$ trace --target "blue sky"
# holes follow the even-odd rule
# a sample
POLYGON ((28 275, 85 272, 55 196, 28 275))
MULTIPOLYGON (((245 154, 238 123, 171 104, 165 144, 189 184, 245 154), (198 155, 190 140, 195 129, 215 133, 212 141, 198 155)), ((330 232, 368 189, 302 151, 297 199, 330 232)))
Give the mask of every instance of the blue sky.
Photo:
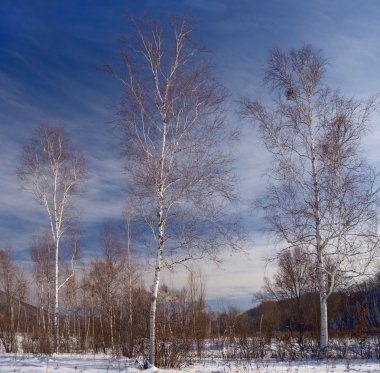
MULTIPOLYGON (((216 77, 230 90, 228 121, 240 121, 235 113, 236 101, 240 96, 267 97, 261 83, 262 66, 271 47, 276 44, 285 49, 300 47, 309 42, 317 49, 321 49, 330 63, 326 79, 329 86, 340 88, 348 95, 364 97, 380 92, 379 62, 380 58, 380 3, 375 0, 313 0, 267 0, 263 1, 243 0, 128 0, 120 1, 92 0, 38 1, 0 0, 0 221, 0 245, 10 244, 14 259, 28 262, 31 236, 35 230, 46 222, 45 213, 27 193, 20 191, 14 174, 21 145, 27 141, 35 127, 41 123, 63 123, 74 143, 83 149, 88 161, 90 176, 85 195, 78 201, 83 225, 86 230, 84 256, 88 258, 98 253, 99 228, 108 219, 119 219, 126 199, 124 187, 127 181, 121 171, 121 162, 118 158, 118 133, 111 130, 114 105, 120 94, 120 86, 100 70, 101 64, 117 62, 117 39, 129 31, 124 15, 137 15, 145 12, 159 19, 165 19, 168 14, 181 14, 186 10, 197 23, 195 38, 210 50, 216 77)), ((247 202, 243 202, 239 207, 251 240, 247 245, 248 256, 228 256, 221 267, 208 266, 208 296, 211 304, 234 305, 244 308, 250 307, 253 292, 260 289, 264 272, 264 265, 261 258, 273 251, 266 238, 259 233, 260 221, 257 212, 247 209, 247 202)), ((242 122, 243 136, 235 150, 237 158, 236 171, 239 178, 239 188, 244 201, 259 196, 264 186, 263 172, 268 165, 268 157, 257 141, 253 129, 242 122)), ((380 155, 378 149, 380 134, 378 117, 373 117, 373 132, 366 138, 365 149, 373 165, 379 166, 380 155)), ((167 274, 166 281, 170 284, 180 284, 183 273, 167 274)))

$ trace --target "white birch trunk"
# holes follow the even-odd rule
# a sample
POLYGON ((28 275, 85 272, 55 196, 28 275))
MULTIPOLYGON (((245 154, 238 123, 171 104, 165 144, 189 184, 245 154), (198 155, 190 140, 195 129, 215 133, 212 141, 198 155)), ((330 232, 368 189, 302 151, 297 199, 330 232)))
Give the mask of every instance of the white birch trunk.
POLYGON ((152 288, 151 296, 150 319, 150 332, 149 355, 149 362, 155 366, 155 355, 156 333, 156 320, 157 300, 159 288, 161 270, 162 266, 163 258, 163 248, 164 244, 163 231, 164 230, 163 225, 162 219, 163 209, 161 205, 158 210, 159 224, 158 247, 157 253, 155 273, 154 280, 152 288))
POLYGON ((58 294, 59 288, 58 282, 59 280, 58 275, 59 277, 59 265, 58 261, 59 257, 59 242, 56 243, 55 260, 55 271, 54 302, 53 323, 53 349, 55 353, 58 353, 58 316, 59 302, 59 298, 58 294))
POLYGON ((131 255, 130 238, 130 224, 128 219, 127 224, 127 242, 128 264, 128 284, 129 290, 128 294, 129 320, 129 334, 130 344, 132 348, 131 347, 129 353, 132 357, 133 353, 133 344, 134 346, 133 337, 134 339, 133 330, 133 304, 132 271, 132 259, 131 255))
POLYGON ((311 145, 311 161, 313 185, 314 197, 315 235, 316 233, 316 249, 318 257, 317 279, 319 288, 320 304, 320 350, 323 355, 324 350, 328 343, 328 330, 327 307, 326 280, 326 276, 324 269, 323 247, 321 233, 320 195, 320 193, 316 160, 316 149, 312 117, 312 101, 311 96, 308 98, 309 112, 309 126, 311 145))
POLYGON ((328 327, 327 306, 327 301, 326 297, 321 294, 320 297, 320 316, 321 320, 320 333, 321 331, 320 340, 320 347, 322 355, 324 353, 324 349, 327 347, 328 343, 328 327))
MULTIPOLYGON (((160 259, 157 258, 157 265, 155 271, 154 283, 153 283, 151 296, 150 317, 150 330, 149 353, 149 362, 154 365, 155 363, 155 354, 156 332, 155 328, 156 322, 157 299, 160 279, 160 272, 161 270, 159 264, 160 259)), ((161 255, 158 253, 158 257, 161 255)))
POLYGON ((152 289, 150 308, 149 323, 149 362, 155 366, 156 350, 156 321, 157 303, 158 291, 160 284, 160 278, 162 265, 163 261, 164 247, 164 223, 163 218, 164 210, 163 205, 164 197, 162 189, 162 185, 159 185, 158 196, 157 212, 158 226, 158 243, 156 263, 156 268, 154 272, 154 279, 152 289))
POLYGON ((324 351, 328 344, 328 326, 327 305, 327 301, 328 295, 326 289, 326 274, 324 271, 323 254, 321 249, 319 249, 318 258, 318 266, 317 271, 319 291, 320 305, 320 355, 322 356, 324 355, 324 351))

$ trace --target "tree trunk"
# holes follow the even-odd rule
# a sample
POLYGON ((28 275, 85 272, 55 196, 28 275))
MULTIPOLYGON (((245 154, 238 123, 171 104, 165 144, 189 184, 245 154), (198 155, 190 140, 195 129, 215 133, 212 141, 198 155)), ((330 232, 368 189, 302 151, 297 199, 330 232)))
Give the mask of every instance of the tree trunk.
POLYGON ((328 343, 328 327, 327 306, 327 301, 326 297, 321 294, 320 297, 320 313, 321 321, 320 333, 321 331, 320 340, 320 345, 321 353, 324 354, 324 349, 327 347, 328 343))
POLYGON ((327 304, 326 285, 324 268, 323 247, 321 233, 321 224, 320 201, 320 194, 316 156, 316 148, 313 125, 312 118, 312 100, 310 96, 308 99, 309 105, 309 125, 311 148, 311 161, 313 185, 314 197, 314 211, 315 225, 316 245, 316 249, 318 257, 317 279, 319 288, 320 302, 320 317, 321 321, 320 336, 320 350, 322 355, 324 354, 324 350, 328 343, 327 314, 327 304))
POLYGON ((103 353, 105 354, 106 352, 106 345, 104 332, 102 316, 102 312, 101 312, 99 317, 101 330, 102 342, 103 353))
POLYGON ((155 327, 156 325, 156 320, 157 300, 159 287, 161 267, 162 267, 162 260, 163 248, 160 244, 157 254, 157 263, 155 271, 155 275, 153 284, 152 289, 151 297, 150 318, 150 331, 149 354, 149 362, 154 365, 155 363, 155 355, 156 333, 155 327))
MULTIPOLYGON (((153 283, 151 297, 150 320, 150 333, 149 356, 149 360, 151 364, 155 365, 155 356, 156 334, 156 320, 157 300, 159 288, 161 270, 163 261, 164 237, 164 225, 163 216, 164 210, 163 205, 164 207, 163 200, 164 202, 162 183, 158 189, 158 202, 157 207, 158 229, 158 245, 156 263, 154 282, 153 283)), ((163 161, 161 159, 161 166, 163 161)))
POLYGON ((20 330, 20 326, 21 310, 21 300, 19 296, 18 303, 17 320, 16 334, 17 332, 18 334, 20 330))
MULTIPOLYGON (((95 352, 98 352, 96 351, 95 350, 95 322, 94 307, 93 300, 91 303, 91 308, 92 326, 92 347, 95 352)), ((97 348, 96 349, 97 351, 97 348)))
POLYGON ((58 314, 59 300, 58 293, 59 287, 58 283, 59 279, 58 280, 59 270, 58 264, 59 254, 59 245, 57 241, 56 245, 55 260, 55 278, 54 299, 54 305, 53 326, 53 349, 54 353, 58 353, 58 314))
POLYGON ((133 326, 133 304, 132 271, 132 260, 131 256, 130 237, 130 228, 129 221, 127 221, 127 241, 128 263, 128 285, 129 289, 128 295, 129 295, 128 299, 129 317, 129 349, 128 353, 132 358, 133 354, 134 339, 133 326))
POLYGON ((163 123, 162 143, 161 152, 161 157, 159 163, 159 169, 160 175, 158 184, 156 184, 157 188, 157 219, 158 235, 157 239, 158 243, 157 252, 155 274, 152 289, 151 297, 150 320, 150 332, 149 355, 149 360, 151 364, 155 365, 156 326, 156 320, 157 300, 159 288, 161 270, 163 261, 164 239, 164 229, 165 231, 164 222, 164 190, 163 181, 165 157, 166 141, 166 127, 165 114, 162 115, 163 123))
POLYGON ((110 331, 110 335, 111 349, 113 355, 115 351, 114 338, 114 314, 113 307, 112 304, 109 310, 109 321, 110 331))

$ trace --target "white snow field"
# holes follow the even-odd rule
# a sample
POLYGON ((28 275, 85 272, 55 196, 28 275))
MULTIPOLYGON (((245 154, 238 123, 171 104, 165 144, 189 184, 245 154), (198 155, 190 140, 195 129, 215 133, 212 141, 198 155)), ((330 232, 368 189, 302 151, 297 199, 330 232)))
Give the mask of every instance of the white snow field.
MULTIPOLYGON (((265 373, 338 373, 349 372, 356 373, 361 372, 366 373, 370 373, 380 372, 380 361, 374 360, 351 360, 301 361, 280 362, 270 361, 238 361, 236 362, 220 360, 207 360, 179 370, 174 370, 151 368, 143 372, 150 373, 156 372, 169 373, 179 372, 186 373, 252 373, 256 372, 265 373)), ((124 372, 133 373, 142 372, 139 368, 135 360, 123 358, 113 358, 109 356, 85 354, 84 355, 74 354, 62 354, 52 357, 48 356, 24 354, 0 354, 0 373, 44 373, 48 372, 67 373, 79 372, 88 373, 120 373, 124 372)))

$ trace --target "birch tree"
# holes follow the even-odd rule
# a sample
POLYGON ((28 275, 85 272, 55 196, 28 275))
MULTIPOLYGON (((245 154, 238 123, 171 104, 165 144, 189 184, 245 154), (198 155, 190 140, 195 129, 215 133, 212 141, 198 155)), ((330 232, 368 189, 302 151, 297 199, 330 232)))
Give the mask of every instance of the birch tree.
POLYGON ((269 171, 269 181, 266 196, 258 203, 264 210, 268 229, 275 234, 285 249, 298 247, 308 254, 316 269, 316 279, 315 288, 319 291, 321 324, 320 345, 322 352, 328 343, 327 299, 342 281, 346 283, 367 270, 378 248, 377 215, 375 208, 377 191, 375 173, 363 157, 361 146, 363 136, 367 133, 370 116, 376 108, 376 99, 361 100, 346 97, 340 92, 329 89, 324 82, 326 62, 320 52, 314 51, 309 45, 286 53, 278 48, 272 50, 265 69, 264 82, 272 94, 273 102, 267 105, 247 98, 241 101, 242 114, 256 124, 263 142, 273 158, 272 167, 269 171))
POLYGON ((155 364, 156 333, 156 307, 162 268, 173 268, 176 264, 207 257, 216 259, 218 250, 235 245, 236 225, 230 222, 227 213, 227 204, 235 198, 231 168, 231 158, 228 152, 228 144, 236 135, 232 126, 225 126, 224 109, 225 91, 211 75, 208 67, 201 55, 202 49, 192 39, 192 29, 186 19, 178 20, 172 19, 165 26, 148 19, 132 22, 134 32, 123 44, 121 52, 122 68, 106 66, 106 70, 119 80, 124 90, 120 112, 120 128, 123 134, 122 149, 125 160, 125 170, 128 177, 128 196, 134 205, 137 215, 144 223, 151 235, 143 234, 150 249, 154 247, 154 278, 151 290, 150 323, 150 346, 149 361, 155 364))
POLYGON ((53 127, 46 125, 38 127, 29 143, 22 148, 20 165, 17 172, 21 186, 32 193, 37 201, 45 210, 47 214, 54 246, 54 288, 53 333, 53 346, 54 352, 58 352, 58 328, 59 306, 59 291, 74 273, 61 282, 59 276, 59 263, 61 243, 64 235, 68 230, 73 217, 72 212, 73 208, 72 203, 73 197, 81 192, 81 183, 86 179, 86 169, 84 157, 81 152, 73 147, 61 126, 53 127))

